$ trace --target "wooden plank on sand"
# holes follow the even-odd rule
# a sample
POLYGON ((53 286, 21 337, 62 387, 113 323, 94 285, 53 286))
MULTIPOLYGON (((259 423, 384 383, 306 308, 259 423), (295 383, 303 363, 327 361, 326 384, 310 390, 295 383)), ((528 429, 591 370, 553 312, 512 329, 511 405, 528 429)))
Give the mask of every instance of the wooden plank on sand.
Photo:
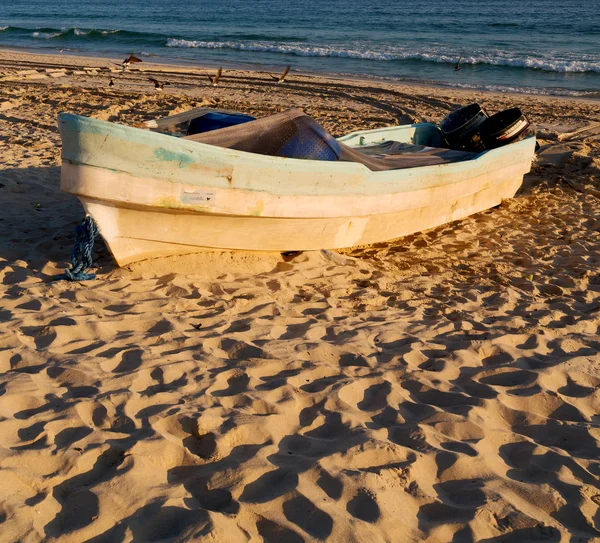
POLYGON ((597 131, 600 130, 600 122, 597 122, 580 129, 573 132, 560 134, 558 137, 558 141, 568 141, 576 138, 576 137, 584 135, 584 134, 591 135, 597 131), (586 134, 590 131, 592 134, 586 134))

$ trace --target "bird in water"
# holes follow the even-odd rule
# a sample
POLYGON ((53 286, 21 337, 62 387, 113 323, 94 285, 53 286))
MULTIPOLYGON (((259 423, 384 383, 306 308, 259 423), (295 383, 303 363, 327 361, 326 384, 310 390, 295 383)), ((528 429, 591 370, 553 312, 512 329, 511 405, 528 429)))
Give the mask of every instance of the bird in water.
POLYGON ((123 71, 124 71, 128 68, 130 64, 142 62, 142 60, 132 54, 130 54, 122 63, 123 71))
POLYGON ((461 66, 460 64, 462 57, 459 57, 458 61, 455 63, 447 63, 451 65, 452 65, 455 72, 457 72, 461 70, 461 66))
POLYGON ((269 74, 273 79, 277 81, 278 84, 284 83, 285 80, 290 70, 291 66, 289 65, 288 65, 283 72, 279 77, 272 75, 274 74, 269 74))
POLYGON ((109 82, 109 87, 112 87, 110 88, 114 87, 114 82, 112 78, 111 78, 109 82))
POLYGON ((170 85, 170 83, 168 82, 161 82, 154 78, 148 78, 148 80, 154 84, 155 89, 159 92, 163 90, 165 85, 170 85))
POLYGON ((220 67, 214 77, 211 77, 209 74, 208 77, 209 79, 212 85, 212 86, 216 87, 218 84, 219 80, 222 75, 222 67, 220 67))

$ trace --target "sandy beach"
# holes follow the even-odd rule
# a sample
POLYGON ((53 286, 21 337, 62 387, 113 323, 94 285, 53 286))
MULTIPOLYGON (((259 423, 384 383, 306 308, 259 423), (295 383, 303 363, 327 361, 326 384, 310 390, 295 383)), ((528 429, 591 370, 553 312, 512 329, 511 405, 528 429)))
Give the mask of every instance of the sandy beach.
POLYGON ((210 87, 207 69, 144 62, 123 73, 120 60, 0 52, 0 542, 206 541, 217 542, 453 542, 600 541, 600 134, 596 131, 571 134, 600 120, 600 101, 518 94, 498 94, 364 80, 336 79, 292 73, 282 86, 263 73, 225 70, 220 86, 210 87), (130 125, 203 105, 262 115, 300 107, 337 137, 352 130, 441 119, 456 107, 475 101, 492 113, 517 105, 529 116, 542 149, 516 198, 461 221, 394 241, 342 251, 338 259, 310 252, 294 255, 217 252, 149 260, 117 268, 100 240, 95 249, 96 280, 79 283, 52 280, 67 267, 76 227, 84 215, 78 199, 59 190, 60 144, 56 118, 61 110, 130 125), (157 93, 148 77, 171 83, 157 93))

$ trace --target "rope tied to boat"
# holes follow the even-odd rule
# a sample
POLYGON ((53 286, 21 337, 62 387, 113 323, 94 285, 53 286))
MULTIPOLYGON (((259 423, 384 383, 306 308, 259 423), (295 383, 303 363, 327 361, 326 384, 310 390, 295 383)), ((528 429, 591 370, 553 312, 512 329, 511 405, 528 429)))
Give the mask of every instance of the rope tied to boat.
POLYGON ((71 281, 81 281, 95 279, 96 275, 93 273, 85 273, 86 270, 91 267, 93 263, 92 254, 95 239, 98 234, 97 226, 91 217, 88 214, 79 225, 75 228, 76 237, 71 256, 71 269, 67 269, 64 274, 58 277, 58 279, 65 279, 71 281))

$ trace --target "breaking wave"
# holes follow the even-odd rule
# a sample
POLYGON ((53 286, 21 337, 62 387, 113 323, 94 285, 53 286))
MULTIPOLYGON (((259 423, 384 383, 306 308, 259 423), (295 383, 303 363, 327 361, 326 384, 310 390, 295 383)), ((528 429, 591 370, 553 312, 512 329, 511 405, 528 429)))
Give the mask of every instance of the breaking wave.
MULTIPOLYGON (((177 38, 169 38, 166 43, 166 47, 185 48, 216 49, 226 49, 253 52, 263 52, 310 57, 331 57, 381 61, 418 61, 438 63, 455 63, 460 56, 460 52, 425 52, 402 50, 391 48, 384 48, 377 50, 370 48, 345 48, 341 46, 310 45, 299 43, 276 43, 232 41, 214 41, 192 40, 177 38)), ((465 65, 484 65, 522 68, 561 73, 567 73, 600 72, 600 59, 558 59, 527 57, 522 58, 509 56, 502 52, 462 56, 461 63, 465 65)))
POLYGON ((62 32, 43 32, 37 31, 32 33, 32 37, 38 39, 52 39, 61 36, 62 32))
POLYGON ((9 36, 20 37, 28 37, 36 39, 45 39, 52 40, 57 39, 66 40, 73 39, 86 41, 114 39, 115 40, 137 40, 142 44, 146 43, 157 44, 164 46, 166 37, 150 33, 132 31, 117 29, 111 29, 79 28, 75 27, 69 28, 55 28, 51 27, 41 28, 26 28, 6 25, 0 27, 0 32, 6 32, 9 36))

